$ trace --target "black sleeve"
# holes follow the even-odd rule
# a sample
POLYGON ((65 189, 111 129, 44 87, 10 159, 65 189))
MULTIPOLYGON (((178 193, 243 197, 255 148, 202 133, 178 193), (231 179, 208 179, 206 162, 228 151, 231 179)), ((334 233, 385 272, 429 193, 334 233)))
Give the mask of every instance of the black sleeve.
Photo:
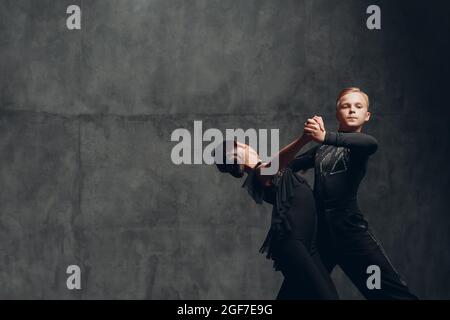
POLYGON ((259 180, 257 175, 257 171, 258 167, 263 163, 259 162, 250 172, 247 177, 242 186, 243 188, 247 189, 249 195, 253 198, 255 202, 259 204, 263 203, 264 195, 264 188, 261 184, 259 180))
POLYGON ((327 130, 323 144, 333 145, 339 147, 346 147, 365 154, 368 155, 375 153, 378 147, 378 143, 376 139, 370 135, 358 132, 349 133, 345 132, 328 132, 327 130))
POLYGON ((313 147, 307 151, 297 156, 289 163, 289 167, 291 168, 293 172, 297 172, 297 171, 309 169, 314 167, 315 159, 315 155, 316 151, 320 145, 315 145, 317 146, 313 147))

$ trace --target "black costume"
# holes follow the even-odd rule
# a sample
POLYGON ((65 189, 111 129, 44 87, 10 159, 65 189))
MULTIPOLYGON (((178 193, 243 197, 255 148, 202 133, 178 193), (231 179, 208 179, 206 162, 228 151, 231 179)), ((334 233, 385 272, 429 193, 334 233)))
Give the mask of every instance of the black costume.
POLYGON ((304 179, 289 168, 282 170, 272 177, 270 187, 262 187, 256 175, 256 168, 262 163, 258 163, 254 170, 249 174, 243 185, 256 202, 261 204, 263 200, 273 205, 271 226, 260 252, 267 252, 267 258, 274 259, 274 270, 281 270, 284 276, 284 280, 276 299, 338 299, 338 295, 329 275, 322 263, 315 245, 317 226, 317 215, 314 196, 311 188, 304 179))
POLYGON ((318 248, 324 263, 330 273, 337 263, 367 299, 418 299, 409 290, 406 284, 391 264, 378 240, 373 235, 359 208, 357 201, 357 193, 359 185, 365 174, 369 156, 377 150, 378 145, 376 139, 369 135, 361 133, 335 132, 327 132, 323 143, 296 157, 291 163, 290 167, 294 172, 314 167, 315 171, 314 193, 318 211, 318 248), (366 283, 369 276, 366 268, 371 265, 377 265, 381 272, 381 289, 369 289, 366 283))

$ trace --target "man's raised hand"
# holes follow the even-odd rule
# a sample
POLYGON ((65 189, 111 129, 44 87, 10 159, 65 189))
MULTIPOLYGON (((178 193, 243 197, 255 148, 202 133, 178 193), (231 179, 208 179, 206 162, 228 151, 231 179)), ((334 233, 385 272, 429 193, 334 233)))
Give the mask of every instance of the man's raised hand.
POLYGON ((314 140, 321 143, 324 141, 326 132, 322 118, 316 115, 312 118, 309 118, 305 123, 304 132, 307 136, 308 135, 314 140))

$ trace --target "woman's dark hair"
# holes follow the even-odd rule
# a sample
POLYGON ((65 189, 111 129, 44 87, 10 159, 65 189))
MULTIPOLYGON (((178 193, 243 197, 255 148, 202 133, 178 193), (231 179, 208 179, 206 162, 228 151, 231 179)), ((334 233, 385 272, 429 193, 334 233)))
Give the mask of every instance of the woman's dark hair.
POLYGON ((236 140, 223 140, 213 151, 213 155, 215 163, 219 171, 223 173, 227 173, 231 174, 234 178, 241 178, 244 174, 244 168, 243 164, 238 164, 236 159, 232 164, 227 164, 227 147, 233 146, 233 148, 237 148, 236 140), (216 158, 220 156, 220 150, 222 153, 222 157, 216 158))

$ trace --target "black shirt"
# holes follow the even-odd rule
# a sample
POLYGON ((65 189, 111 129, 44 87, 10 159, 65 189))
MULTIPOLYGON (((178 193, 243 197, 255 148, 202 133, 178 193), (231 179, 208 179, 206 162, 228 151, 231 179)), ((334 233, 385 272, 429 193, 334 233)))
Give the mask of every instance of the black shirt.
POLYGON ((314 191, 317 202, 323 208, 332 207, 337 205, 344 205, 350 203, 356 203, 358 188, 366 172, 368 159, 370 155, 376 152, 378 145, 377 140, 370 135, 358 132, 326 132, 325 138, 323 143, 317 145, 306 152, 298 156, 290 163, 290 168, 295 172, 315 167, 315 172, 314 191))

